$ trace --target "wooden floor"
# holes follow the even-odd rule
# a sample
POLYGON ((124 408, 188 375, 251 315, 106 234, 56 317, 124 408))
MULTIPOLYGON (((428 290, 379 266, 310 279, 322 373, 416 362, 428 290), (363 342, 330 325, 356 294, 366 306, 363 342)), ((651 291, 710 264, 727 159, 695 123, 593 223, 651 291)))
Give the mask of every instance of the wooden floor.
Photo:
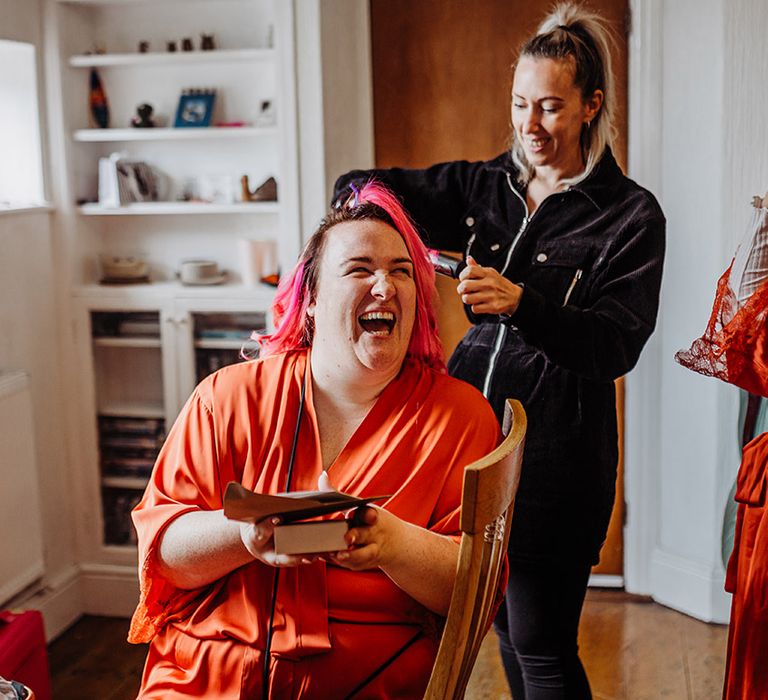
MULTIPOLYGON (((721 695, 727 628, 721 625, 706 624, 653 603, 616 591, 590 590, 585 606, 580 634, 581 654, 596 700, 717 700, 721 695)), ((54 700, 97 698, 103 700, 127 700, 135 698, 146 648, 125 643, 128 621, 116 618, 84 617, 49 646, 54 700)), ((467 700, 502 700, 510 698, 498 656, 495 638, 491 633, 484 644, 467 693, 467 700)))
MULTIPOLYGON (((727 634, 727 626, 704 623, 644 599, 618 591, 589 589, 582 617, 579 638, 580 654, 596 700, 719 700, 721 696, 727 634)), ((491 634, 486 639, 478 659, 466 696, 468 700, 506 700, 511 697, 500 665, 495 637, 491 634)))

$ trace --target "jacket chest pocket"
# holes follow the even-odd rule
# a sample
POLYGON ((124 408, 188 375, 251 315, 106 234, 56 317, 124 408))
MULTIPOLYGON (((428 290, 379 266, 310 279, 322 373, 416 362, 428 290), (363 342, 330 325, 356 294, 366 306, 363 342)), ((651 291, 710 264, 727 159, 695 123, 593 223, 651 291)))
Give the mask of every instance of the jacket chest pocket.
POLYGON ((499 271, 503 269, 507 262, 510 247, 515 236, 509 229, 504 222, 495 221, 482 213, 469 212, 463 221, 467 229, 467 243, 463 252, 465 256, 470 255, 481 265, 494 268, 499 271))
POLYGON ((586 283, 591 271, 593 259, 592 251, 578 250, 552 250, 540 249, 533 254, 528 282, 533 287, 554 303, 560 306, 572 305, 581 306, 584 299, 584 294, 586 283))

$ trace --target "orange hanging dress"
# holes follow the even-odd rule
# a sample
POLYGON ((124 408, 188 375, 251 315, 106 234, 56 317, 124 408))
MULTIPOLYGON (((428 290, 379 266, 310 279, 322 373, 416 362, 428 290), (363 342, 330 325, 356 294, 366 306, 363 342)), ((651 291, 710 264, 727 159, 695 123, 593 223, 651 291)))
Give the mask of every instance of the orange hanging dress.
MULTIPOLYGON (((151 642, 140 691, 140 698, 260 698, 264 647, 275 569, 255 560, 209 585, 191 592, 175 588, 157 572, 157 538, 173 519, 189 511, 221 509, 225 484, 233 480, 262 493, 284 492, 287 466, 299 408, 302 379, 307 374, 305 406, 300 428, 291 490, 315 490, 322 463, 316 417, 314 413, 308 351, 301 350, 224 368, 202 382, 191 396, 164 445, 143 498, 133 515, 139 538, 141 598, 131 624, 129 642, 151 642)), ((269 691, 271 698, 344 698, 354 692, 354 698, 421 698, 437 651, 439 620, 378 570, 354 572, 322 562, 299 567, 281 569, 276 602, 269 691)), ((403 519, 449 537, 458 535, 463 467, 493 449, 499 440, 498 424, 486 400, 471 386, 407 360, 397 378, 386 389, 327 472, 335 488, 356 495, 393 494, 381 506, 403 519)))
MULTIPOLYGON (((727 568, 725 589, 733 594, 723 695, 726 700, 756 700, 768 697, 768 515, 766 511, 766 480, 768 472, 768 433, 763 433, 745 446, 737 479, 736 499, 739 503, 734 538, 734 548, 727 568)), ((694 342, 689 350, 677 353, 676 358, 681 364, 703 374, 716 377, 758 395, 768 396, 768 282, 762 283, 740 308, 729 282, 731 267, 719 279, 713 310, 705 334, 694 342)))
POLYGON ((728 564, 725 589, 733 594, 723 697, 727 700, 755 700, 768 697, 768 512, 766 508, 766 480, 768 476, 768 433, 763 433, 745 446, 737 480, 736 499, 739 503, 734 538, 734 548, 728 564))

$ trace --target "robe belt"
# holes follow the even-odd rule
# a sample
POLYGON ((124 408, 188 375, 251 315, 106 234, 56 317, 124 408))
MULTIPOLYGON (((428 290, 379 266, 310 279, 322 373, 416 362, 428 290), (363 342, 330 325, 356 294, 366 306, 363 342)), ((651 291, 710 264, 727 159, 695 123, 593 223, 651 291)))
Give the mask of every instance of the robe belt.
POLYGON ((293 660, 330 651, 329 618, 326 567, 325 562, 319 561, 311 564, 281 569, 277 595, 271 652, 276 656, 293 660))

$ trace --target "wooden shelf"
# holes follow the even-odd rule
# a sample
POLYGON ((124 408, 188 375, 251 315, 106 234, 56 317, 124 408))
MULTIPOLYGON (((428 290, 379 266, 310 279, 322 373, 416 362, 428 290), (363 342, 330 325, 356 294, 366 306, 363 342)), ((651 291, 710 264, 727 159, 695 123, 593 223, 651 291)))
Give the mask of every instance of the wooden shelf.
POLYGON ((165 411, 162 405, 146 403, 138 403, 122 404, 114 403, 98 407, 97 412, 99 416, 110 417, 151 418, 165 418, 165 411))
POLYGON ((92 339, 95 346, 104 347, 129 348, 161 348, 161 341, 159 337, 109 337, 97 336, 92 339))
POLYGON ((216 63, 262 61, 273 61, 275 56, 274 49, 266 48, 233 49, 220 49, 209 51, 129 53, 79 55, 70 57, 69 65, 76 68, 138 66, 175 65, 202 63, 216 63))
POLYGON ((149 479, 147 479, 136 477, 106 476, 102 476, 101 483, 103 487, 139 490, 143 491, 146 487, 149 479))
POLYGON ((133 203, 114 208, 103 207, 97 203, 86 204, 78 207, 79 214, 91 216, 160 215, 240 214, 271 214, 278 213, 279 207, 278 202, 239 202, 231 204, 220 204, 189 202, 146 202, 142 203, 133 203))
POLYGON ((212 140, 226 138, 247 138, 252 137, 275 136, 278 132, 276 127, 213 127, 191 128, 145 128, 81 129, 73 132, 73 139, 78 142, 111 142, 181 140, 212 140))

